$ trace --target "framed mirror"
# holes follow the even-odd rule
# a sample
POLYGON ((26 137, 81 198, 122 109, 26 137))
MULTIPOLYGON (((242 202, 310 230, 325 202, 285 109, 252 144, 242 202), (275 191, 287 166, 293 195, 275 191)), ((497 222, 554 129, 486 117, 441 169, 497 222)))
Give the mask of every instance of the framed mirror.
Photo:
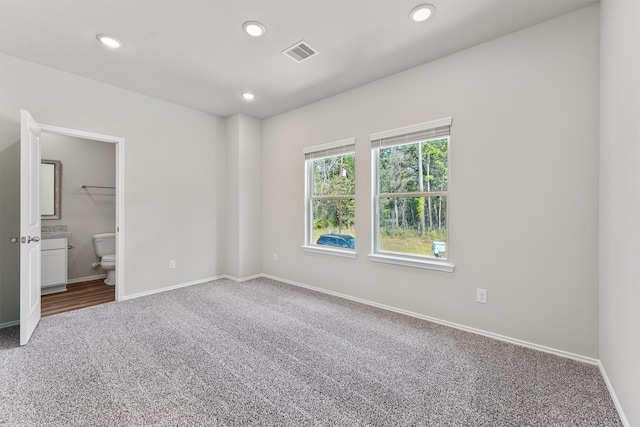
POLYGON ((46 160, 42 159, 40 172, 40 200, 41 219, 61 219, 61 191, 62 169, 61 161, 51 160, 46 160))

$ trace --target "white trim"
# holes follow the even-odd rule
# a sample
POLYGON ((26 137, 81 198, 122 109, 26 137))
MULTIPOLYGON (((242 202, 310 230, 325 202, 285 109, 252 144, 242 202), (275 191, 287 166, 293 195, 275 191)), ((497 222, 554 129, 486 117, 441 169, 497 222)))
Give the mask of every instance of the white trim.
POLYGON ((619 401, 612 385, 607 375, 604 367, 601 360, 598 360, 598 366, 601 374, 605 382, 607 388, 612 399, 619 416, 624 427, 632 427, 625 415, 622 406, 619 401))
POLYGON ((125 277, 124 273, 125 267, 124 220, 125 184, 124 165, 125 153, 124 144, 125 138, 57 126, 43 124, 39 124, 42 132, 66 136, 69 136, 103 142, 113 143, 116 147, 116 236, 116 273, 115 297, 116 301, 121 301, 125 299, 125 277))
POLYGON ((204 279, 173 285, 158 289, 143 292, 131 295, 126 295, 122 297, 121 301, 129 300, 164 292, 190 286, 209 282, 217 280, 224 277, 222 276, 217 276, 204 279))
POLYGON ((17 320, 8 322, 2 323, 0 323, 0 329, 6 328, 9 327, 16 326, 20 324, 20 320, 17 320))
POLYGON ((422 259, 406 257, 395 255, 387 255, 379 253, 374 254, 368 254, 369 261, 391 264, 413 267, 433 270, 445 272, 454 272, 455 265, 445 261, 441 261, 434 259, 422 259))
POLYGON ((116 214, 116 266, 115 277, 116 281, 115 288, 115 298, 117 302, 123 300, 125 293, 125 270, 126 266, 125 259, 125 189, 125 155, 124 138, 120 138, 116 144, 116 214))
POLYGON ((327 143, 309 147, 303 147, 303 153, 306 154, 322 151, 330 149, 337 148, 349 145, 355 145, 355 137, 348 138, 337 141, 327 143))
POLYGON ((370 215, 372 222, 370 230, 371 234, 371 253, 377 253, 379 246, 379 225, 380 221, 379 214, 379 201, 377 194, 379 187, 379 150, 374 148, 371 152, 371 187, 370 204, 371 208, 370 215))
POLYGON ((350 250, 315 246, 316 245, 302 245, 302 250, 306 252, 316 253, 335 256, 355 259, 357 256, 357 252, 350 250))
POLYGON ((308 285, 274 276, 263 274, 262 277, 282 282, 338 297, 368 305, 428 321, 494 339, 551 354, 589 364, 598 365, 599 360, 589 357, 525 341, 467 326, 451 322, 409 311, 340 293, 308 285))
POLYGON ((79 137, 80 138, 104 142, 116 143, 123 139, 122 138, 101 134, 91 132, 56 126, 43 124, 39 124, 43 132, 65 136, 79 137))
POLYGON ((312 176, 311 178, 312 170, 312 162, 305 159, 305 177, 304 175, 305 183, 304 204, 305 208, 304 215, 304 244, 307 245, 311 243, 313 239, 313 231, 311 230, 312 216, 312 207, 311 203, 312 187, 312 176))
POLYGON ((225 275, 220 276, 220 278, 231 280, 237 283, 241 283, 246 281, 255 279, 263 277, 262 276, 262 274, 258 274, 241 278, 239 278, 225 274, 225 275))
POLYGON ((81 283, 81 282, 97 280, 106 278, 108 276, 105 274, 99 274, 101 275, 96 275, 77 278, 67 280, 66 284, 70 284, 81 283))
POLYGON ((369 135, 370 141, 393 137, 400 135, 413 133, 445 126, 451 126, 453 118, 449 117, 444 118, 422 123, 402 127, 373 133, 369 135))

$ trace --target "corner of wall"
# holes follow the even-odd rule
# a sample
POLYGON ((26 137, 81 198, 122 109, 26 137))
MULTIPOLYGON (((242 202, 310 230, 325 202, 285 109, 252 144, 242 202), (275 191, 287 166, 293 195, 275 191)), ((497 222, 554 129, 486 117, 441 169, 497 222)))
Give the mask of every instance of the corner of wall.
POLYGON ((637 121, 640 116, 640 4, 636 1, 603 0, 600 4, 600 86, 599 245, 599 356, 604 377, 621 416, 627 425, 640 425, 640 320, 637 314, 640 303, 640 289, 637 285, 640 278, 640 267, 637 262, 640 252, 640 226, 638 222, 640 210, 640 126, 637 121))
POLYGON ((262 180, 261 173, 262 149, 262 120, 241 114, 237 114, 226 119, 226 181, 226 252, 225 273, 233 277, 246 277, 262 273, 261 255, 262 247, 261 215, 255 214, 261 212, 262 188, 260 184, 262 180))

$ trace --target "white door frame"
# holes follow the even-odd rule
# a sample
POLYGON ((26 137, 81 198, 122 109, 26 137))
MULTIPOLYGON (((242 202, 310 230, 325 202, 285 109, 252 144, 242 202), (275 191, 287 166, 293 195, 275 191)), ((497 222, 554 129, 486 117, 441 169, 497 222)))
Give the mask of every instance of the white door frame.
POLYGON ((75 137, 91 140, 112 143, 116 145, 116 273, 116 278, 115 293, 116 301, 123 301, 125 293, 124 291, 125 287, 124 274, 125 269, 124 256, 124 202, 125 198, 124 162, 124 138, 67 128, 42 124, 39 124, 42 132, 52 134, 75 137))

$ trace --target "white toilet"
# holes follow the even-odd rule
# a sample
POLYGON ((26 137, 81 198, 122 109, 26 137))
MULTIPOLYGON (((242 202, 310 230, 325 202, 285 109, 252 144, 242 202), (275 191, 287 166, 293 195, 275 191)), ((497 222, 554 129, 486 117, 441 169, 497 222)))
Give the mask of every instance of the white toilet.
POLYGON ((100 234, 92 235, 94 249, 97 256, 101 258, 100 263, 101 268, 107 272, 107 277, 104 282, 106 284, 112 286, 116 285, 115 274, 116 263, 115 248, 115 233, 104 233, 100 234))

